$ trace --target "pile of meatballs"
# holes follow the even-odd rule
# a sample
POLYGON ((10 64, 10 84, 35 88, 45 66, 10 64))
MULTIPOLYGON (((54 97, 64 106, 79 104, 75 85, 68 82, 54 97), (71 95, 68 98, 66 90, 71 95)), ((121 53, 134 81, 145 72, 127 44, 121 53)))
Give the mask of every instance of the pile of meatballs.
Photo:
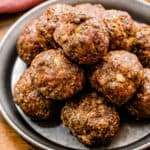
POLYGON ((63 123, 71 132, 75 136, 84 144, 90 146, 102 144, 106 143, 114 137, 119 129, 120 119, 118 108, 123 109, 136 120, 139 119, 150 119, 150 29, 150 25, 139 23, 133 20, 131 16, 127 12, 118 10, 107 10, 100 4, 90 4, 86 3, 73 6, 65 4, 55 4, 48 7, 41 16, 26 25, 19 38, 17 44, 17 52, 21 59, 26 63, 28 67, 21 76, 14 88, 14 100, 26 114, 33 119, 44 120, 51 120, 56 111, 61 110, 60 117, 63 123))

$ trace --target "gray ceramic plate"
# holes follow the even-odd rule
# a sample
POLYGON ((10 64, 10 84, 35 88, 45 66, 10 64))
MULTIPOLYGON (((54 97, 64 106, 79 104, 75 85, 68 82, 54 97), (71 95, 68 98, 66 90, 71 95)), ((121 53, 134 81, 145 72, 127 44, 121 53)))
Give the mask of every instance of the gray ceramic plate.
MULTIPOLYGON (((53 0, 46 2, 28 12, 22 17, 14 24, 5 36, 1 43, 0 48, 0 90, 1 88, 0 97, 0 108, 3 115, 10 125, 21 135, 26 139, 32 143, 44 149, 62 149, 60 150, 69 149, 92 149, 87 147, 78 142, 78 140, 74 137, 73 137, 67 129, 60 124, 57 126, 47 122, 42 123, 40 122, 35 122, 31 120, 13 103, 12 96, 12 88, 15 82, 16 82, 20 75, 26 67, 26 66, 18 57, 16 53, 16 43, 17 39, 26 23, 40 15, 48 6, 50 4, 58 2, 62 2, 72 4, 72 5, 87 2, 97 3, 101 3, 107 8, 113 8, 117 9, 126 10, 138 21, 150 23, 150 4, 146 3, 141 0, 53 0)), ((117 135, 110 144, 106 146, 93 149, 93 150, 100 149, 114 149, 123 150, 142 149, 150 146, 150 122, 134 122, 125 120, 121 125, 121 129, 117 135)))

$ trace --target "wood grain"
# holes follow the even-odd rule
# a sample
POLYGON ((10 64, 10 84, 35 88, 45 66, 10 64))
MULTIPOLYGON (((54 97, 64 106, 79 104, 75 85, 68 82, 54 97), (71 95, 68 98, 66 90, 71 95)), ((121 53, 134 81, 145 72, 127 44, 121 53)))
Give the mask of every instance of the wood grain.
MULTIPOLYGON (((34 149, 39 150, 39 148, 37 148, 28 143, 19 135, 10 127, 3 117, 1 113, 0 114, 0 150, 36 150, 34 149)), ((0 41, 4 35, 10 27, 22 14, 23 13, 17 13, 19 14, 4 15, 0 15, 0 41)))
POLYGON ((21 137, 8 125, 0 113, 0 150, 35 150, 35 148, 31 145, 29 144, 21 137))

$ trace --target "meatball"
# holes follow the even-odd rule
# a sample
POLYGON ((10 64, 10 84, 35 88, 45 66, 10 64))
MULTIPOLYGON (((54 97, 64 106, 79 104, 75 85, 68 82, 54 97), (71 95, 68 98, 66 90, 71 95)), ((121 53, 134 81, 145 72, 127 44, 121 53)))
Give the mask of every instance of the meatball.
POLYGON ((33 73, 32 75, 33 70, 30 68, 26 70, 25 71, 21 76, 17 83, 16 84, 14 88, 14 99, 15 101, 20 107, 24 112, 26 114, 32 118, 35 119, 47 119, 51 117, 52 111, 51 113, 52 107, 52 101, 49 99, 47 99, 40 94, 34 85, 32 79, 33 81, 32 77, 33 73))
POLYGON ((38 35, 37 29, 36 26, 38 21, 37 19, 33 21, 26 25, 23 31, 18 40, 17 45, 17 50, 18 54, 23 61, 28 64, 30 64, 33 59, 36 55, 42 51, 47 49, 46 45, 45 40, 44 38, 38 35))
POLYGON ((36 56, 34 60, 32 62, 31 66, 34 70, 34 83, 38 88, 41 93, 47 98, 55 99, 60 100, 70 97, 75 94, 81 90, 82 90, 84 81, 84 74, 82 69, 78 68, 78 66, 70 62, 61 52, 62 51, 50 50, 49 51, 45 51, 36 56))
POLYGON ((100 61, 102 57, 106 54, 108 47, 109 43, 108 34, 104 24, 102 20, 88 17, 87 15, 79 13, 69 13, 62 15, 61 20, 61 21, 58 25, 54 33, 54 38, 57 43, 62 47, 66 55, 71 59, 76 62, 80 64, 94 64, 100 61))
POLYGON ((137 91, 136 95, 134 97, 127 105, 127 109, 131 115, 135 116, 137 119, 140 118, 150 118, 150 69, 146 68, 144 69, 144 73, 142 81, 138 90, 137 91))
POLYGON ((136 23, 136 30, 137 28, 136 37, 136 43, 134 47, 133 46, 133 51, 138 57, 144 67, 150 67, 150 26, 145 24, 140 24, 136 23))
POLYGON ((103 19, 105 24, 108 30, 110 38, 110 44, 109 49, 114 50, 118 49, 122 49, 130 51, 135 42, 136 37, 135 39, 136 29, 134 23, 134 22, 131 17, 128 13, 124 11, 114 10, 107 10, 104 12, 103 19))
POLYGON ((30 64, 36 55, 40 53, 42 51, 47 50, 53 48, 57 48, 58 46, 53 37, 53 33, 55 29, 61 13, 63 12, 67 12, 70 10, 71 12, 71 6, 64 4, 56 4, 51 6, 43 13, 43 15, 42 16, 26 25, 20 37, 19 38, 17 45, 18 54, 22 59, 25 63, 30 64))
POLYGON ((80 12, 89 16, 90 17, 95 17, 100 18, 102 16, 102 12, 105 10, 103 6, 101 4, 97 4, 93 5, 89 3, 83 3, 85 4, 80 4, 75 6, 75 9, 80 12))
POLYGON ((119 106, 125 103, 132 97, 140 83, 142 79, 143 75, 143 70, 142 66, 139 61, 135 55, 129 52, 121 50, 117 51, 118 50, 114 51, 110 51, 104 58, 104 62, 96 67, 96 70, 94 71, 90 77, 90 82, 93 88, 96 88, 99 92, 103 93, 106 98, 109 102, 113 103, 119 106))
POLYGON ((114 108, 106 105, 103 98, 98 96, 96 93, 93 93, 82 96, 80 99, 75 99, 74 101, 70 101, 66 103, 62 110, 61 117, 63 124, 70 129, 71 132, 83 143, 90 146, 93 145, 98 145, 104 143, 105 143, 113 138, 117 132, 119 128, 119 125, 120 119, 118 114, 114 108))

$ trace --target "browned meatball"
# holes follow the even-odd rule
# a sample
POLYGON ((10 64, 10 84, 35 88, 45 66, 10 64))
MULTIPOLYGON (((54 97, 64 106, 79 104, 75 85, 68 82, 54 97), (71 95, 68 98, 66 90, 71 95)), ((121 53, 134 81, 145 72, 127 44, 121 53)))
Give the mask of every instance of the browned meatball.
POLYGON ((29 68, 22 74, 20 78, 16 84, 14 88, 14 99, 15 101, 20 107, 24 112, 26 114, 31 117, 35 119, 47 119, 51 117, 52 103, 53 102, 49 99, 47 99, 41 95, 33 84, 32 74, 33 70, 30 68, 29 68))
POLYGON ((20 37, 19 38, 17 45, 18 55, 26 62, 24 63, 30 64, 35 56, 41 52, 42 51, 47 50, 51 48, 57 48, 57 45, 53 38, 53 33, 55 29, 61 13, 67 12, 70 10, 71 12, 71 6, 64 4, 56 4, 51 6, 42 14, 44 15, 26 25, 20 37))
POLYGON ((62 47, 66 55, 71 59, 80 64, 92 64, 96 63, 101 60, 102 57, 106 54, 108 47, 109 43, 107 31, 104 24, 102 20, 100 20, 93 18, 89 18, 87 15, 78 13, 69 13, 62 15, 61 20, 58 25, 54 33, 54 38, 57 43, 62 47))
POLYGON ((131 50, 132 46, 135 42, 135 37, 136 31, 135 27, 134 22, 131 17, 128 13, 124 11, 114 10, 106 10, 103 16, 104 23, 105 23, 109 33, 110 39, 110 46, 109 46, 111 50, 121 49, 130 50, 131 50))
POLYGON ((38 21, 37 19, 33 21, 26 25, 23 31, 18 40, 17 44, 17 48, 18 54, 25 63, 30 64, 33 59, 36 55, 42 51, 47 49, 46 45, 45 40, 44 38, 38 35, 37 29, 36 26, 38 21))
POLYGON ((139 118, 150 118, 150 69, 146 68, 144 70, 144 75, 141 83, 139 89, 138 89, 135 97, 127 104, 127 108, 130 114, 134 116, 138 119, 139 118))
POLYGON ((59 51, 54 50, 51 50, 43 52, 36 56, 31 65, 31 67, 33 67, 35 72, 34 77, 34 83, 38 88, 41 93, 47 98, 55 99, 60 100, 70 97, 75 94, 81 90, 82 90, 84 81, 84 74, 82 69, 78 68, 78 66, 72 63, 59 51))
POLYGON ((143 70, 142 66, 139 61, 135 55, 129 52, 121 50, 117 51, 111 51, 104 57, 104 61, 101 65, 97 66, 96 70, 91 74, 90 80, 92 87, 97 89, 97 91, 102 92, 109 102, 111 102, 118 105, 121 105, 125 103, 132 97, 140 83, 142 79, 143 75, 143 70))
POLYGON ((62 110, 61 117, 63 124, 70 129, 73 134, 83 143, 87 145, 98 145, 106 142, 110 140, 114 137, 117 132, 119 128, 119 120, 120 122, 119 116, 115 109, 111 107, 104 104, 104 100, 101 96, 100 98, 96 93, 92 93, 81 97, 80 99, 76 99, 67 103, 66 104, 62 110))
POLYGON ((93 5, 89 3, 85 3, 81 4, 77 5, 76 4, 75 9, 80 12, 89 16, 90 17, 95 17, 100 18, 102 15, 102 11, 104 11, 105 10, 103 6, 101 4, 97 4, 93 5))
POLYGON ((136 44, 134 48, 133 47, 133 52, 136 54, 143 65, 145 67, 150 67, 150 26, 145 24, 140 24, 136 23, 136 30, 137 28, 136 32, 137 30, 136 35, 136 44))

